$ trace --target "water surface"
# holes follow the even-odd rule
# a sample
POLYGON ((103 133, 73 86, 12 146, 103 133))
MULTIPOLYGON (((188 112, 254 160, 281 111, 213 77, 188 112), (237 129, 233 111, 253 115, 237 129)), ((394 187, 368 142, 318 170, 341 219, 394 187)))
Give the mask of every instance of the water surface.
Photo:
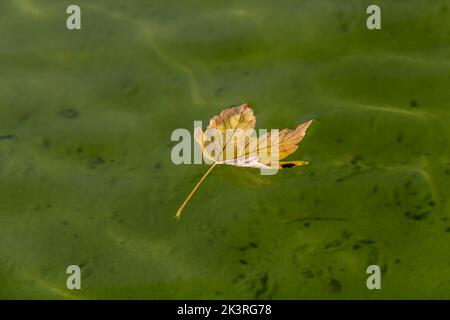
POLYGON ((1 1, 0 6, 0 298, 244 298, 249 299, 372 298, 450 298, 450 126, 450 1, 377 1, 382 9, 382 31, 369 31, 365 26, 367 1, 96 1, 78 0, 82 13, 82 31, 68 31, 65 26, 66 5, 63 1, 1 1), (177 128, 193 129, 193 120, 207 121, 225 107, 250 102, 257 116, 257 128, 292 128, 311 117, 316 119, 300 148, 291 158, 312 161, 310 170, 290 169, 275 177, 262 177, 250 169, 225 167, 214 170, 189 203, 180 222, 173 220, 176 210, 207 167, 203 165, 174 165, 170 159, 170 133, 177 128), (82 291, 67 291, 65 268, 73 263, 82 266, 82 291), (374 263, 382 268, 382 290, 368 291, 366 267, 374 263))

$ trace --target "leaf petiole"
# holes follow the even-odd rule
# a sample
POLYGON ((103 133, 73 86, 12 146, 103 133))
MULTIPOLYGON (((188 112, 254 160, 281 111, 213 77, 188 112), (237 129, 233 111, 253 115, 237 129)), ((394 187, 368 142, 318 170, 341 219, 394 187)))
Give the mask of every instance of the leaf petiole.
POLYGON ((205 173, 197 183, 188 196, 178 210, 175 217, 178 221, 180 219, 182 212, 192 196, 203 181, 216 165, 217 163, 216 161, 205 173))

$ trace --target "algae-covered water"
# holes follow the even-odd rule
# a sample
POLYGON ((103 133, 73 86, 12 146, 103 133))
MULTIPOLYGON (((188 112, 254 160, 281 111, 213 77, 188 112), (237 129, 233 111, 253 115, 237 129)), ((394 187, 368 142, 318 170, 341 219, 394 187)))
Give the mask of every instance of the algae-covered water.
POLYGON ((366 29, 368 1, 295 0, 273 1, 96 1, 80 0, 82 30, 68 31, 66 25, 68 1, 0 1, 0 298, 140 298, 247 299, 450 298, 450 1, 376 1, 381 8, 382 30, 366 29), (271 177, 262 177, 256 169, 225 167, 215 168, 190 201, 179 223, 174 220, 176 210, 206 169, 206 165, 174 165, 171 160, 171 132, 178 127, 193 130, 193 120, 207 121, 227 107, 249 102, 256 114, 258 128, 291 128, 308 119, 316 119, 297 152, 290 158, 311 160, 310 168, 293 168, 271 177), (82 272, 81 290, 66 289, 66 267, 79 264, 82 272), (373 263, 381 267, 381 290, 368 290, 366 268, 373 263))

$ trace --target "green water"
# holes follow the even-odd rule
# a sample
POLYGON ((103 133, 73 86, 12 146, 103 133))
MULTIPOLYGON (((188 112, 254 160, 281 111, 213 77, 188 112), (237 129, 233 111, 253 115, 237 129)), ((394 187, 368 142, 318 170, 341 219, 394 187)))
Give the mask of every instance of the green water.
POLYGON ((382 30, 369 31, 365 26, 367 1, 97 1, 77 0, 82 12, 82 31, 68 31, 65 26, 67 1, 0 1, 0 298, 246 298, 255 299, 364 298, 450 298, 450 1, 376 1, 382 8, 382 30), (254 108, 258 128, 291 128, 310 118, 316 118, 300 148, 291 158, 311 160, 311 167, 286 170, 275 177, 263 177, 252 169, 223 167, 214 170, 189 203, 180 222, 173 220, 176 210, 208 166, 172 164, 170 133, 177 128, 193 129, 193 120, 207 121, 224 108, 247 102, 254 108), (82 266, 82 290, 66 289, 66 266, 74 264, 82 266), (372 263, 382 267, 382 290, 368 290, 366 269, 372 263))

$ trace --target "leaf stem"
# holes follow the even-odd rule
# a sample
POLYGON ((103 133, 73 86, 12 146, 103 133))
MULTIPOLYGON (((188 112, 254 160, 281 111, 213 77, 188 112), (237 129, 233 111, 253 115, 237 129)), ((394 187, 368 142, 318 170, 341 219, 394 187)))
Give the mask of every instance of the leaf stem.
POLYGON ((197 183, 188 196, 178 210, 175 217, 178 221, 180 219, 182 212, 192 196, 203 181, 216 165, 217 163, 215 162, 205 173, 197 183))

